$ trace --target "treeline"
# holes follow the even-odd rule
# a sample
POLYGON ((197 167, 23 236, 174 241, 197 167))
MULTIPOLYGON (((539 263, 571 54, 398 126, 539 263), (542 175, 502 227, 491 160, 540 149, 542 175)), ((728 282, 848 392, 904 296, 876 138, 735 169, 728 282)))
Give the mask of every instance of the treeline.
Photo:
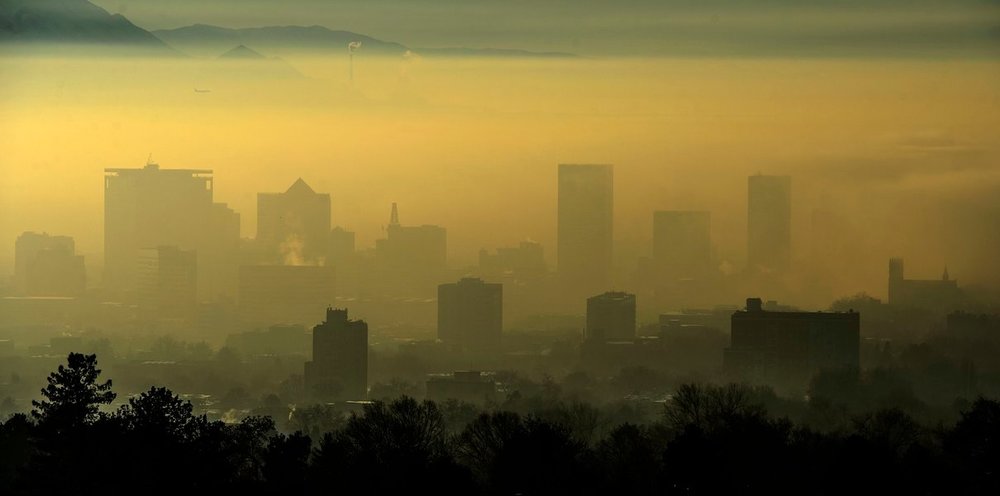
POLYGON ((900 409, 882 409, 855 417, 849 427, 822 433, 768 413, 753 387, 683 385, 667 402, 657 423, 613 425, 596 438, 581 435, 570 418, 498 410, 478 412, 461 429, 450 429, 439 405, 405 397, 388 402, 374 402, 326 431, 279 433, 270 417, 250 417, 231 425, 194 415, 192 406, 165 388, 152 388, 110 413, 100 409, 116 399, 110 381, 101 381, 95 355, 69 354, 68 363, 52 373, 31 415, 15 414, 0 425, 0 494, 348 494, 358 491, 368 494, 841 494, 849 492, 900 494, 1000 494, 1000 402, 980 398, 969 406, 954 425, 923 426, 900 409))

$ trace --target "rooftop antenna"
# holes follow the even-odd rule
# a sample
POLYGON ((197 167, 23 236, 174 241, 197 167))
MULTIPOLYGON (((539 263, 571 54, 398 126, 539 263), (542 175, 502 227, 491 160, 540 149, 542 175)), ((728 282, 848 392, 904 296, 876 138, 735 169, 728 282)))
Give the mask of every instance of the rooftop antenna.
POLYGON ((354 84, 353 71, 353 58, 354 52, 358 50, 361 47, 362 43, 361 41, 353 41, 349 42, 347 46, 349 55, 349 77, 352 88, 354 84))

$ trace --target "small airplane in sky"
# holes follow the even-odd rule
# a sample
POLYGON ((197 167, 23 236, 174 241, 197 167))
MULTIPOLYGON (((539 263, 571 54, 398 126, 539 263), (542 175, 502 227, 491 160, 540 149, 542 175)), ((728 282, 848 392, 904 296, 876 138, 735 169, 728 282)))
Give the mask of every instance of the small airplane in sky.
POLYGON ((204 89, 194 88, 194 91, 197 93, 209 93, 212 91, 209 89, 204 89))

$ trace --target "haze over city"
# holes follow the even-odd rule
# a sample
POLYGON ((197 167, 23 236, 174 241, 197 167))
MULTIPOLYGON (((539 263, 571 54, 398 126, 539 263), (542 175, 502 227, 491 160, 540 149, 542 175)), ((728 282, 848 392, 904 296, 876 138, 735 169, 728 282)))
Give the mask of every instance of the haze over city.
MULTIPOLYGON (((914 442, 893 452, 901 474, 921 472, 902 452, 923 448, 971 494, 998 483, 957 449, 997 406, 1000 385, 1000 61, 1000 4, 985 0, 774 1, 460 2, 449 0, 295 1, 0 0, 0 422, 0 439, 43 439, 52 432, 86 433, 112 422, 128 434, 170 400, 222 430, 253 424, 260 438, 295 451, 312 475, 227 476, 251 488, 323 488, 333 457, 399 452, 358 442, 385 414, 407 425, 416 409, 442 426, 419 459, 448 474, 449 491, 548 493, 573 486, 552 473, 503 472, 492 455, 472 456, 477 428, 534 435, 551 427, 596 461, 596 492, 723 491, 742 486, 781 492, 747 472, 733 471, 723 483, 691 475, 680 461, 694 430, 741 450, 756 431, 727 423, 736 412, 782 439, 779 457, 803 447, 782 421, 833 440, 877 439, 875 423, 911 426, 914 442), (644 477, 614 472, 608 449, 632 434, 657 455, 644 477), (44 385, 59 366, 88 377, 96 396, 74 411, 44 385), (684 417, 698 400, 731 406, 712 421, 684 417), (95 380, 98 363, 119 396, 95 380), (954 431, 931 435, 934 424, 954 431)), ((24 492, 47 462, 78 463, 88 445, 56 444, 49 459, 10 449, 20 471, 0 472, 0 488, 24 492)), ((223 467, 209 475, 190 472, 192 485, 229 473, 223 467)), ((73 487, 74 471, 41 493, 73 487)))

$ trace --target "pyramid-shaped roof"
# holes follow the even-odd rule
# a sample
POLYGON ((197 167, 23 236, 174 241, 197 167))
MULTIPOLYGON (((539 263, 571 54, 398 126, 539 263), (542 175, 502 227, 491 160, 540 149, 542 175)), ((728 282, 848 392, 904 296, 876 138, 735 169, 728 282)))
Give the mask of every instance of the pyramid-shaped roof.
POLYGON ((286 192, 288 194, 315 194, 315 192, 302 178, 298 178, 290 187, 286 192))

